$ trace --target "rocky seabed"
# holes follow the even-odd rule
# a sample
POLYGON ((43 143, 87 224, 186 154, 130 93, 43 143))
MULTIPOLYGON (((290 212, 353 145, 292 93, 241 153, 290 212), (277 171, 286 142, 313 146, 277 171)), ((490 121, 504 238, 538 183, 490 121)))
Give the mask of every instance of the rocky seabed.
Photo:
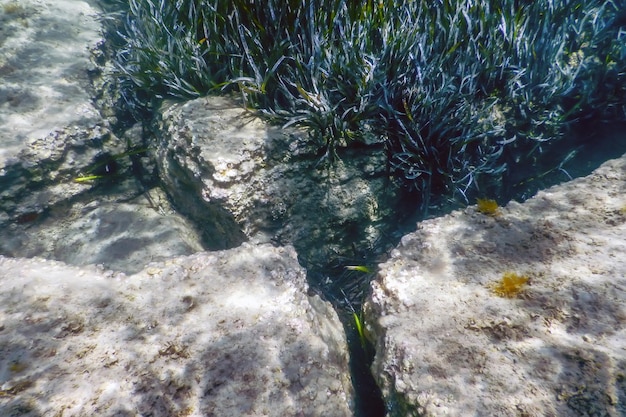
MULTIPOLYGON (((92 2, 61 0, 0 1, 0 416, 354 416, 355 396, 349 369, 349 351, 343 326, 331 304, 310 290, 302 264, 317 264, 353 245, 369 247, 380 239, 401 200, 401 189, 386 177, 383 150, 374 144, 358 154, 348 150, 334 167, 322 167, 304 132, 271 127, 228 98, 202 98, 182 103, 164 103, 152 136, 139 126, 123 130, 112 107, 116 101, 108 64, 102 61, 99 11, 92 2)), ((545 190, 523 203, 512 202, 489 216, 472 206, 418 224, 415 231, 404 236, 380 268, 364 307, 364 331, 376 349, 371 371, 383 394, 388 416, 626 416, 626 156, 605 163, 590 175, 545 190), (519 278, 519 285, 507 283, 506 276, 519 278)))

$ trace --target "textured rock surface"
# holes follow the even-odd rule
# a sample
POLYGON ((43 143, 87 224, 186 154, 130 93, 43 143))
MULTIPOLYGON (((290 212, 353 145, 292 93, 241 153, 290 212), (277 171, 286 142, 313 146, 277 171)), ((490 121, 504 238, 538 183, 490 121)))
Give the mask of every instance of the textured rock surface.
POLYGON ((119 135, 113 134, 110 122, 116 123, 117 110, 105 107, 114 104, 112 81, 103 49, 94 49, 101 41, 101 25, 93 2, 70 0, 0 1, 0 254, 19 257, 41 256, 80 265, 95 263, 126 272, 138 272, 149 262, 192 253, 203 249, 194 227, 171 209, 164 195, 155 188, 148 190, 135 178, 151 179, 153 167, 139 151, 144 147, 141 127, 136 126, 119 135), (77 182, 77 178, 96 175, 104 177, 98 180, 77 182))
POLYGON ((221 252, 203 253, 152 264, 142 272, 132 276, 86 268, 81 269, 52 261, 0 258, 0 415, 40 416, 45 415, 84 416, 143 415, 164 416, 351 416, 351 396, 344 331, 332 308, 316 296, 308 297, 304 272, 297 263, 293 249, 245 245, 239 248, 221 252))
POLYGON ((248 237, 257 242, 270 241, 293 243, 304 262, 325 263, 331 255, 343 254, 355 247, 364 249, 373 246, 388 227, 383 224, 394 214, 394 205, 398 203, 399 189, 388 179, 383 148, 374 146, 356 151, 346 149, 340 150, 340 160, 331 166, 321 163, 318 149, 305 139, 304 133, 270 126, 242 109, 241 105, 223 98, 208 97, 164 108, 157 159, 165 186, 177 205, 206 226, 209 246, 231 246, 248 237), (240 229, 244 234, 234 235, 232 229, 240 229))
MULTIPOLYGON (((104 155, 119 155, 127 150, 126 143, 112 134, 107 123, 92 104, 90 75, 97 68, 91 61, 91 52, 101 41, 101 27, 97 16, 98 10, 86 1, 49 0, 37 1, 32 0, 16 1, 0 0, 0 127, 0 222, 18 221, 38 215, 51 206, 79 195, 91 187, 73 182, 76 177, 93 174, 92 170, 102 163, 104 155)), ((121 172, 130 165, 127 158, 118 164, 121 172)))
POLYGON ((368 327, 376 341, 377 354, 372 368, 393 411, 390 415, 467 416, 617 416, 626 414, 626 220, 626 160, 626 156, 606 163, 587 177, 548 189, 522 204, 511 202, 493 217, 479 213, 473 206, 441 218, 422 222, 416 232, 405 236, 388 261, 383 264, 366 307, 368 327), (528 276, 529 282, 515 298, 501 298, 494 293, 493 286, 507 272, 528 276))
POLYGON ((122 140, 105 128, 88 129, 68 128, 32 142, 27 149, 23 149, 9 166, 0 171, 0 254, 18 257, 40 256, 77 265, 102 264, 110 268, 130 273, 139 271, 149 262, 193 253, 203 249, 200 238, 193 225, 170 208, 167 198, 158 188, 148 190, 135 178, 130 175, 139 159, 137 154, 133 162, 127 154, 129 143, 138 148, 141 143, 140 131, 131 128, 122 140), (75 178, 96 174, 105 178, 92 181, 76 182, 75 178))
POLYGON ((30 146, 30 141, 44 138, 51 133, 71 126, 84 128, 101 122, 99 113, 92 103, 88 91, 90 70, 94 68, 90 61, 90 48, 94 48, 101 40, 101 27, 97 18, 98 10, 88 2, 77 0, 0 0, 0 127, 0 172, 19 151, 30 146))
MULTIPOLYGON (((114 135, 105 126, 93 129, 75 128, 68 128, 52 132, 48 136, 29 142, 26 148, 22 149, 13 160, 0 171, 0 221, 18 221, 21 217, 36 213, 40 214, 50 207, 90 190, 95 181, 80 183, 73 181, 78 177, 97 174, 106 174, 106 163, 112 160, 109 156, 123 154, 126 150, 126 144, 114 135)), ((116 158, 117 173, 125 173, 130 167, 130 160, 126 158, 116 158)))

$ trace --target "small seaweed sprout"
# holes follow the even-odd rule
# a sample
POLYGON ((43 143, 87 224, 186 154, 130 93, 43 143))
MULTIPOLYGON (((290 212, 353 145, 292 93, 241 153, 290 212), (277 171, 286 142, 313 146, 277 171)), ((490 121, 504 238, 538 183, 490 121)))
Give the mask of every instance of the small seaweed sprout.
POLYGON ((349 266, 345 266, 345 268, 346 270, 355 271, 366 273, 370 273, 372 272, 371 268, 368 267, 363 265, 347 265, 349 266))
POLYGON ((348 298, 343 290, 341 290, 348 307, 351 312, 354 323, 355 328, 359 336, 360 343, 362 348, 365 349, 367 344, 363 323, 362 314, 362 309, 358 314, 354 307, 348 298))

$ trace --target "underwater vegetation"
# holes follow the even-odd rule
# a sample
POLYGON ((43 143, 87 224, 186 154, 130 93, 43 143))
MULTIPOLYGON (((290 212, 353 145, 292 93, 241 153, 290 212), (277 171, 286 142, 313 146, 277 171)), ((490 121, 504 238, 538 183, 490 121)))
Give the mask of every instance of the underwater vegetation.
POLYGON ((86 174, 81 174, 74 178, 73 181, 79 183, 90 183, 99 180, 107 180, 112 181, 119 177, 120 171, 119 163, 122 159, 139 155, 146 152, 146 148, 140 148, 136 149, 130 149, 129 151, 115 155, 112 155, 107 152, 102 153, 96 157, 92 166, 88 167, 86 174))
POLYGON ((485 199, 477 198, 477 210, 481 213, 487 215, 493 216, 497 215, 499 207, 498 203, 494 200, 490 199, 485 199))
POLYGON ((358 333, 360 341, 363 347, 365 347, 366 342, 366 338, 362 322, 363 322, 362 315, 357 315, 357 313, 353 311, 353 317, 356 329, 358 333))
POLYGON ((505 272, 501 279, 490 286, 491 291, 498 296, 506 298, 515 298, 521 294, 526 287, 530 277, 523 275, 519 275, 512 272, 505 272))
MULTIPOLYGON (((340 292, 344 295, 345 306, 349 309, 352 314, 352 318, 354 323, 355 330, 357 331, 362 348, 365 349, 367 343, 364 329, 362 313, 362 306, 359 307, 360 311, 358 315, 354 305, 350 301, 344 290, 340 288, 340 292)), ((344 267, 348 271, 356 271, 367 274, 370 274, 375 272, 373 268, 368 267, 364 265, 349 265, 344 267)), ((356 280, 357 282, 360 280, 356 280)))
POLYGON ((128 95, 148 106, 165 97, 191 98, 213 93, 239 93, 247 105, 277 123, 307 127, 327 158, 333 159, 337 147, 360 143, 383 142, 387 150, 390 172, 421 195, 421 207, 427 207, 431 196, 445 194, 465 201, 498 185, 519 166, 531 165, 550 149, 563 148, 563 159, 568 153, 566 134, 569 127, 588 120, 626 120, 626 9, 622 1, 577 0, 433 1, 262 0, 192 0, 188 1, 130 0, 124 8, 124 28, 119 27, 117 66, 128 87, 128 95))
POLYGON ((19 3, 10 3, 3 5, 3 12, 6 14, 16 14, 22 12, 23 10, 22 6, 19 5, 19 3))
POLYGON ((371 273, 372 271, 373 270, 369 267, 362 265, 349 265, 344 267, 346 268, 344 269, 351 271, 357 271, 365 273, 371 273))

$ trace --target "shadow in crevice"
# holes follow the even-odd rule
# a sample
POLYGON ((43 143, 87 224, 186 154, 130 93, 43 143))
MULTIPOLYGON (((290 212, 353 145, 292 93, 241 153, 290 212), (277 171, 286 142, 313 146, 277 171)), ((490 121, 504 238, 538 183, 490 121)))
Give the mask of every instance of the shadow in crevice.
POLYGON ((354 322, 354 317, 346 311, 339 310, 338 313, 343 324, 350 350, 350 369, 355 396, 355 416, 362 417, 380 417, 385 416, 386 412, 385 403, 382 393, 371 371, 371 367, 374 357, 375 352, 374 347, 367 339, 362 338, 357 329, 354 322))
MULTIPOLYGON (((162 188, 166 191, 177 210, 196 224, 201 236, 203 246, 208 250, 219 250, 233 248, 248 240, 246 236, 232 214, 221 204, 207 201, 202 197, 203 193, 202 189, 203 183, 191 173, 188 167, 183 166, 182 156, 178 155, 178 150, 163 151, 162 163, 167 166, 160 169, 168 171, 167 176, 174 182, 170 184, 162 184, 162 188)), ((205 161, 198 164, 204 175, 211 175, 215 172, 215 168, 205 161)), ((196 156, 191 157, 195 160, 196 156)))

